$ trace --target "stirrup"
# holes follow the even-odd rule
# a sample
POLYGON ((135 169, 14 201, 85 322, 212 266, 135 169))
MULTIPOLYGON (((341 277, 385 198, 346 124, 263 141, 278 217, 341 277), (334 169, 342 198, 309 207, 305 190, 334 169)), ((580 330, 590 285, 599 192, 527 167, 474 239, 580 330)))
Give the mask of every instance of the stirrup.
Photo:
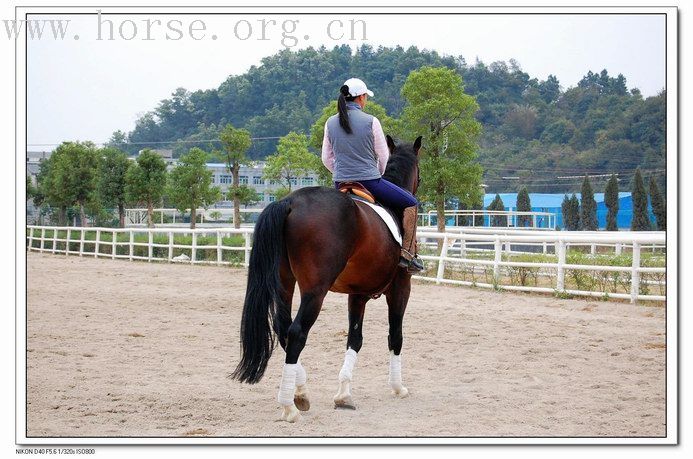
POLYGON ((407 251, 406 252, 411 258, 409 259, 403 255, 401 255, 400 260, 398 266, 407 269, 408 273, 417 273, 423 271, 425 268, 421 259, 417 255, 413 255, 407 251))

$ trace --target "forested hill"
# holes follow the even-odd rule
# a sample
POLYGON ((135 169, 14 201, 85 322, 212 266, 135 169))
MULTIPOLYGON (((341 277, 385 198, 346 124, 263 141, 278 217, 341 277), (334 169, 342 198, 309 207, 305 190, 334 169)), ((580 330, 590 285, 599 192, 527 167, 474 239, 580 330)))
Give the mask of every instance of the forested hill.
MULTIPOLYGON (((454 69, 462 76, 467 93, 475 96, 480 107, 477 116, 484 129, 479 152, 488 192, 515 191, 519 183, 527 184, 531 192, 551 192, 578 191, 580 179, 558 178, 603 173, 619 173, 626 187, 636 167, 641 167, 646 175, 655 175, 662 181, 665 157, 665 93, 644 99, 637 88, 628 89, 625 76, 610 76, 606 70, 596 73, 589 71, 575 87, 564 89, 554 75, 543 81, 524 73, 516 61, 468 64, 462 57, 443 56, 427 50, 362 46, 355 51, 345 45, 329 49, 286 50, 262 60, 261 65, 252 67, 243 75, 231 76, 216 89, 193 92, 180 88, 137 121, 131 133, 115 132, 110 143, 132 153, 146 147, 173 148, 177 156, 194 145, 210 150, 217 146, 203 141, 217 138, 219 128, 228 123, 248 129, 254 137, 280 137, 293 130, 307 133, 325 105, 334 98, 340 85, 350 76, 361 77, 375 93, 374 101, 385 107, 391 116, 398 117, 403 107, 400 89, 410 72, 425 65, 444 66, 454 69)), ((261 139, 254 141, 249 155, 257 159, 274 152, 276 139, 261 139)))

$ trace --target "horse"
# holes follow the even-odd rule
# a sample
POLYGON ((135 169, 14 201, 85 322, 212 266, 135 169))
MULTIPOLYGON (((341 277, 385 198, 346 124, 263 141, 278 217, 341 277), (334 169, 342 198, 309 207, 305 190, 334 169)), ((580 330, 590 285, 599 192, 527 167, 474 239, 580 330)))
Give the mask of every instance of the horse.
MULTIPOLYGON (((334 400, 335 408, 356 409, 351 393, 352 374, 358 353, 362 345, 362 327, 366 302, 384 293, 388 306, 390 366, 389 382, 393 395, 404 398, 409 394, 401 375, 402 324, 411 289, 411 274, 398 265, 401 247, 394 239, 382 219, 368 206, 333 188, 321 187, 307 187, 295 191, 283 199, 269 204, 260 215, 256 223, 249 263, 247 287, 240 328, 241 359, 231 377, 242 382, 252 384, 259 382, 263 376, 277 340, 286 353, 278 399, 283 410, 280 419, 291 423, 300 419, 300 411, 308 411, 310 404, 306 389, 306 373, 299 359, 309 332, 316 320, 328 291, 348 294, 348 314, 349 328, 344 363, 339 375, 339 388, 334 400), (295 317, 291 318, 292 300, 296 283, 300 291, 300 305, 295 317)), ((420 183, 419 164, 420 136, 411 144, 396 144, 391 137, 386 137, 390 155, 383 178, 415 194, 420 183)), ((394 211, 400 222, 402 214, 394 211)))

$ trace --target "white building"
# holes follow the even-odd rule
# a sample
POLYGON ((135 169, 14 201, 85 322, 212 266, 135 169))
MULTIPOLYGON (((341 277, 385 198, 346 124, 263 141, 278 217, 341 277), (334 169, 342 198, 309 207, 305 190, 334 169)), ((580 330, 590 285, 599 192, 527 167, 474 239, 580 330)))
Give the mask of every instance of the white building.
MULTIPOLYGON (((261 198, 258 204, 254 205, 255 208, 264 207, 268 204, 276 199, 276 190, 286 185, 273 180, 268 180, 263 177, 263 173, 265 166, 265 161, 257 161, 251 166, 242 166, 239 171, 239 179, 240 185, 245 185, 255 190, 261 198)), ((232 175, 224 163, 208 163, 207 167, 213 171, 213 184, 219 187, 224 195, 228 192, 233 180, 232 175)), ((295 178, 291 180, 291 187, 292 191, 300 188, 318 185, 318 180, 316 174, 309 174, 309 175, 295 178)), ((232 201, 221 201, 217 207, 233 206, 232 201)))

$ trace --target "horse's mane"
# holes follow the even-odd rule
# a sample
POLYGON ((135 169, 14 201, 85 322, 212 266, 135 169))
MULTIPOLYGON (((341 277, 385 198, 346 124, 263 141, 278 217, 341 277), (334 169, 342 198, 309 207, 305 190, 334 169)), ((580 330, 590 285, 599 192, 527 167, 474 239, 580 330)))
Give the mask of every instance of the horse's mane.
POLYGON ((400 187, 405 187, 411 183, 411 174, 413 173, 418 160, 411 143, 404 144, 396 145, 395 152, 391 154, 387 163, 383 178, 391 182, 400 187))

